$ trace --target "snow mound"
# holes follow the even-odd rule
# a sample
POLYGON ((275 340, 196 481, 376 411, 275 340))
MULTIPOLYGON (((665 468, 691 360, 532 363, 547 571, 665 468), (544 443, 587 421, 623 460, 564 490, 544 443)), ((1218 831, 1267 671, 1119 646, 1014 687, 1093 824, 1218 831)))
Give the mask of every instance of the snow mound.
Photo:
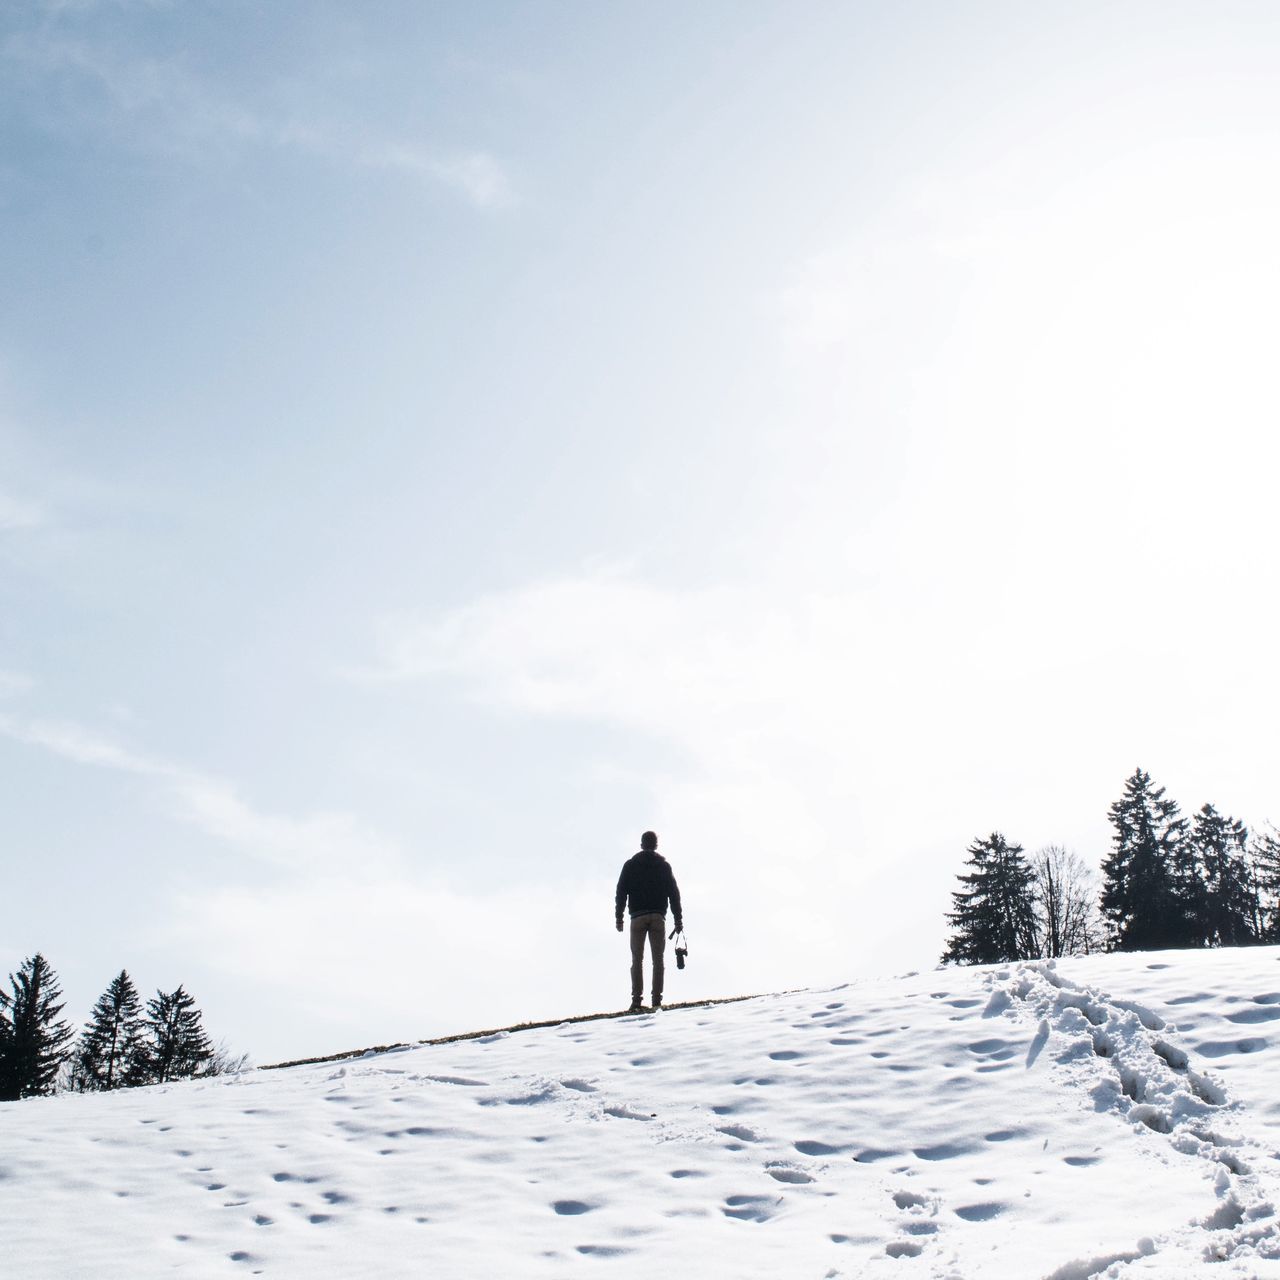
POLYGON ((729 1276, 964 1278, 1280 1277, 1280 1109, 1270 1023, 1280 1022, 1280 949, 1117 956, 960 969, 618 1020, 571 1024, 227 1079, 88 1097, 68 1096, 0 1106, 0 1222, 8 1274, 30 1278, 190 1276, 632 1276, 677 1266, 729 1276))

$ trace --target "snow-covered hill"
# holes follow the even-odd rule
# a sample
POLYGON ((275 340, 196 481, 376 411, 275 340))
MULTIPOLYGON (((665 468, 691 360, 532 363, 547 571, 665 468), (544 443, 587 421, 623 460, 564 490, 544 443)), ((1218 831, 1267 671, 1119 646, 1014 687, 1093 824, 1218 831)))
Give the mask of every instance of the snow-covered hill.
POLYGON ((276 1277, 618 1277, 674 1273, 734 1277, 1055 1277, 1280 1277, 1280 1047, 1280 950, 1119 956, 928 973, 701 1009, 548 1028, 230 1079, 91 1097, 68 1096, 0 1106, 0 1272, 12 1278, 272 1275, 276 1277))

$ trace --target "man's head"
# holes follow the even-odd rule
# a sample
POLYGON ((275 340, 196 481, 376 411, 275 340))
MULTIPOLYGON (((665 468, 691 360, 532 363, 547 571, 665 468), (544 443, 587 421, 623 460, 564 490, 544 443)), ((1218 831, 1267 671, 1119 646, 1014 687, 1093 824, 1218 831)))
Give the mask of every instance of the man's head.
POLYGON ((658 840, 656 833, 652 831, 645 831, 641 837, 641 851, 656 851, 658 840))

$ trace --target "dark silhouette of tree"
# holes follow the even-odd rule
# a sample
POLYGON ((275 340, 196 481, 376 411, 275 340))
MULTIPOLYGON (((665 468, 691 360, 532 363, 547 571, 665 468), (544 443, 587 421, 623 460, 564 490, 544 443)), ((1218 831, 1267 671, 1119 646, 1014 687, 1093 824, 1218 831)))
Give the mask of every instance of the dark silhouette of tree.
POLYGON ((159 991, 147 1004, 147 1016, 145 1023, 149 1038, 145 1053, 145 1075, 148 1083, 162 1083, 206 1074, 214 1055, 214 1050, 202 1026, 202 1016, 190 994, 180 985, 173 993, 159 991))
POLYGON ((1199 848, 1192 834, 1195 823, 1187 824, 1186 819, 1180 819, 1182 829, 1169 845, 1168 860, 1172 898, 1169 926, 1170 939, 1165 946, 1188 948, 1210 946, 1209 900, 1199 848))
POLYGON ((1247 857, 1248 831, 1242 822, 1220 814, 1211 803, 1206 803, 1194 817, 1187 844, 1193 853, 1198 872, 1199 893, 1192 903, 1200 911, 1202 943, 1211 946, 1240 946, 1256 941, 1255 912, 1256 897, 1251 868, 1247 857))
POLYGON ((963 888, 953 893, 953 910, 947 916, 953 930, 942 963, 985 964, 1033 957, 1038 954, 1033 871, 1020 845, 1010 845, 1002 834, 994 832, 985 839, 975 840, 968 850, 968 872, 957 876, 963 888))
POLYGON ((1128 950, 1159 949, 1189 945, 1193 934, 1179 893, 1181 873, 1185 870, 1184 841, 1186 826, 1175 801, 1166 797, 1164 789, 1153 787, 1150 775, 1138 768, 1126 783, 1124 796, 1110 807, 1110 820, 1114 829, 1111 852, 1104 861, 1101 911, 1106 920, 1113 949, 1128 950))
POLYGON ((1076 854, 1056 845, 1050 845, 1038 851, 1032 858, 1039 953, 1047 957, 1087 954, 1101 948, 1096 918, 1097 885, 1095 872, 1076 854))
POLYGON ((52 1093, 72 1035, 70 1027, 58 1017, 62 1010, 62 996, 56 975, 42 955, 38 953, 23 962, 17 974, 10 974, 11 993, 0 990, 0 1100, 6 1101, 52 1093))
POLYGON ((79 1091, 109 1090, 139 1084, 146 1078, 144 1027, 140 998, 127 972, 123 970, 111 982, 95 1006, 77 1045, 70 1077, 70 1088, 79 1091))
POLYGON ((1255 832, 1250 843, 1249 855, 1255 898, 1254 910, 1256 935, 1260 941, 1271 944, 1280 943, 1280 832, 1272 825, 1266 833, 1255 832))

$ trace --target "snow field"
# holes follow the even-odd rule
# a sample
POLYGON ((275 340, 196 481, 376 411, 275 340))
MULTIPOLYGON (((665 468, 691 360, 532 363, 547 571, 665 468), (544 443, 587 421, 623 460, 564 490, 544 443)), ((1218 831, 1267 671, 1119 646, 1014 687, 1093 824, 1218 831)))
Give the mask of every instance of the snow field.
POLYGON ((1122 956, 941 971, 732 1004, 493 1036, 327 1064, 92 1097, 66 1096, 0 1106, 0 1273, 22 1278, 192 1276, 625 1277, 670 1267, 723 1276, 910 1277, 950 1280, 1155 1276, 1280 1277, 1280 1117, 1270 1023, 1280 1019, 1280 950, 1122 956))

